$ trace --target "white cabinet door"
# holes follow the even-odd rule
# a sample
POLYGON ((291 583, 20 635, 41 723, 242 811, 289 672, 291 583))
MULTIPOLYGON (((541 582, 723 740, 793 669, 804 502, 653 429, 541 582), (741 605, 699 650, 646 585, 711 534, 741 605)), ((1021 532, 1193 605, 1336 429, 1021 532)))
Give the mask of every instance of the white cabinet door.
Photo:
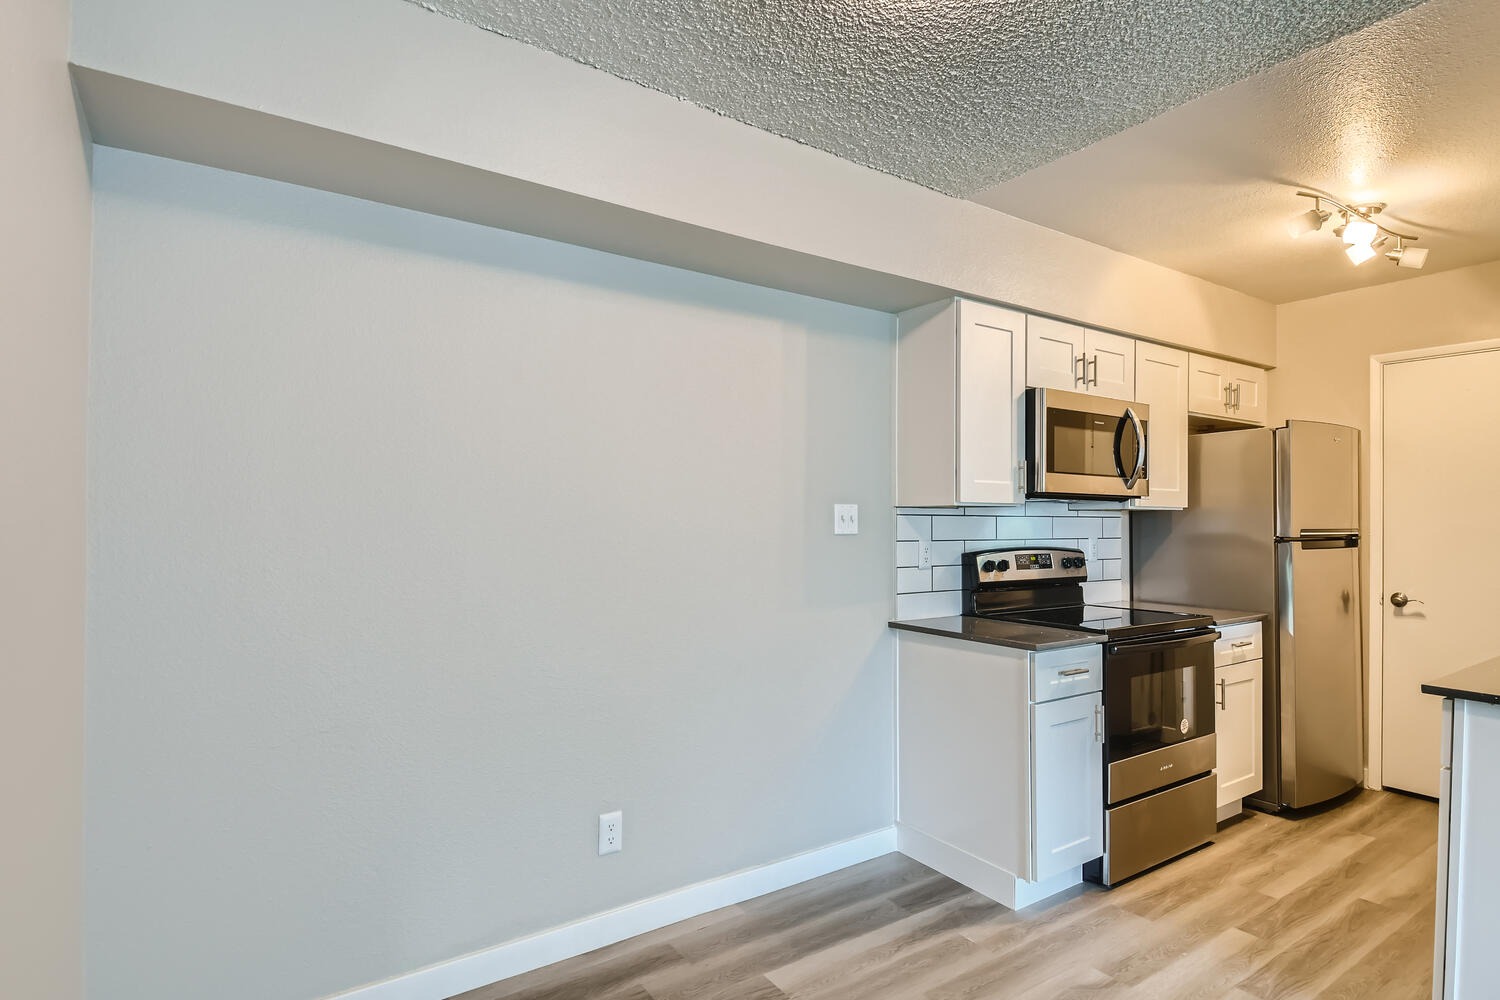
POLYGON ((1230 363, 1225 360, 1192 353, 1190 357, 1189 388, 1189 412, 1200 415, 1220 417, 1228 415, 1229 377, 1230 363))
POLYGON ((1263 426, 1268 420, 1268 405, 1266 389, 1267 374, 1264 370, 1244 365, 1234 364, 1229 369, 1231 390, 1230 397, 1230 415, 1235 419, 1263 426))
POLYGON ((1135 399, 1136 382, 1135 365, 1137 342, 1127 337, 1090 330, 1086 334, 1084 345, 1087 367, 1088 393, 1107 397, 1130 400, 1135 399))
POLYGON ((1041 388, 1051 388, 1085 392, 1082 375, 1085 334, 1084 328, 1049 318, 1032 316, 1028 318, 1026 352, 1026 385, 1041 388))
POLYGON ((1262 787, 1262 660, 1257 659, 1215 668, 1215 679, 1218 803, 1220 807, 1258 792, 1262 787))
POLYGON ((1136 344, 1135 391, 1137 400, 1148 405, 1147 440, 1149 495, 1134 501, 1137 508, 1183 509, 1189 505, 1188 486, 1188 396, 1189 355, 1182 351, 1145 342, 1136 344))
POLYGON ((1019 482, 1019 414, 1024 385, 1020 379, 1026 346, 1027 317, 1021 313, 982 303, 960 301, 959 308, 957 366, 959 371, 956 499, 959 504, 1012 504, 1024 501, 1024 484, 1019 482))
POLYGON ((1102 702, 1099 692, 1032 705, 1032 812, 1033 870, 1030 881, 1042 881, 1103 855, 1103 793, 1101 720, 1102 702))

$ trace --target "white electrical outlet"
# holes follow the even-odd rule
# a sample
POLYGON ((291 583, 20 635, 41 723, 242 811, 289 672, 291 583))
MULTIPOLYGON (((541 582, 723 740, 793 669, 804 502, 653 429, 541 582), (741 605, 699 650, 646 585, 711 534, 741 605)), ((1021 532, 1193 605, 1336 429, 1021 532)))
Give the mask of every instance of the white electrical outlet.
POLYGON ((598 854, 603 855, 622 851, 623 826, 623 816, 622 811, 617 810, 599 815, 599 837, 598 854))
POLYGON ((834 534, 858 534, 858 504, 834 504, 834 534))
POLYGON ((1090 560, 1098 560, 1098 540, 1093 538, 1086 539, 1086 557, 1090 560))
POLYGON ((918 563, 918 569, 931 569, 931 543, 924 539, 918 541, 919 548, 918 563))

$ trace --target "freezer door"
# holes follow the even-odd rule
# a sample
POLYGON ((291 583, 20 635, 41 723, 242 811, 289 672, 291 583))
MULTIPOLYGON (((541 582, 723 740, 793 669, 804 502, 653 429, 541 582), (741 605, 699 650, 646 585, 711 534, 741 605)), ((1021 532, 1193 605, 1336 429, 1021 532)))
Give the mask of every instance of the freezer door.
POLYGON ((1326 801, 1360 784, 1363 774, 1362 679, 1360 659, 1360 616, 1358 594, 1358 547, 1329 548, 1323 542, 1278 542, 1278 631, 1282 805, 1298 808, 1326 801))
POLYGON ((1295 420, 1276 430, 1277 484, 1276 537, 1293 537, 1306 532, 1359 529, 1358 489, 1359 433, 1356 428, 1320 422, 1295 420))

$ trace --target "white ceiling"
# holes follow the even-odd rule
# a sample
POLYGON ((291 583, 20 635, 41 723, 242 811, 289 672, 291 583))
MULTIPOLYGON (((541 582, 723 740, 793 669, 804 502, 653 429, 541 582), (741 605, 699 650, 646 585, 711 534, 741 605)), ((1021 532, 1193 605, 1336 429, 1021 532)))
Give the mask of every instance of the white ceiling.
POLYGON ((437 13, 541 47, 769 131, 956 196, 965 197, 1415 4, 1421 0, 814 0, 411 0, 437 13))
POLYGON ((1495 0, 1433 0, 1213 93, 972 196, 984 205, 1277 302, 1284 302, 1500 258, 1500 3, 1495 0), (1322 191, 1346 201, 1388 201, 1384 219, 1418 235, 1431 252, 1425 270, 1400 269, 1380 257, 1354 268, 1328 230, 1292 241, 1284 230, 1285 219, 1310 205, 1293 194, 1299 189, 1322 191))

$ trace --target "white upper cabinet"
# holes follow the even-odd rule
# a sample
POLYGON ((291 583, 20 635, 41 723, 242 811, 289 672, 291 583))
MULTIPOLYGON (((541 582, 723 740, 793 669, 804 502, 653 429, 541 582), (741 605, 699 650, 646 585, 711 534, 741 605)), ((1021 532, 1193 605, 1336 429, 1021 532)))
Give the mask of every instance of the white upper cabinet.
POLYGON ((1031 387, 1083 391, 1083 369, 1086 358, 1084 344, 1086 331, 1081 327, 1047 318, 1031 316, 1027 328, 1026 384, 1031 387))
POLYGON ((1134 399, 1136 342, 1129 338, 1043 317, 1030 317, 1028 323, 1026 384, 1033 387, 1062 389, 1124 399, 1134 399))
POLYGON ((1090 393, 1118 399, 1136 400, 1136 360, 1137 342, 1130 338, 1089 329, 1084 345, 1090 393))
POLYGON ((1267 372, 1258 368, 1204 355, 1192 354, 1189 381, 1189 412, 1196 417, 1213 418, 1214 422, 1225 425, 1264 425, 1268 418, 1266 382, 1267 372))
POLYGON ((1025 487, 1019 473, 1021 458, 1019 448, 1025 369, 1027 317, 1019 312, 984 303, 956 299, 904 312, 898 318, 897 429, 897 506, 949 506, 1023 503, 1025 487))
POLYGON ((1149 407, 1147 426, 1147 444, 1149 496, 1136 499, 1135 508, 1180 509, 1189 506, 1188 485, 1188 428, 1189 354, 1183 351, 1146 342, 1135 344, 1135 398, 1149 407))

